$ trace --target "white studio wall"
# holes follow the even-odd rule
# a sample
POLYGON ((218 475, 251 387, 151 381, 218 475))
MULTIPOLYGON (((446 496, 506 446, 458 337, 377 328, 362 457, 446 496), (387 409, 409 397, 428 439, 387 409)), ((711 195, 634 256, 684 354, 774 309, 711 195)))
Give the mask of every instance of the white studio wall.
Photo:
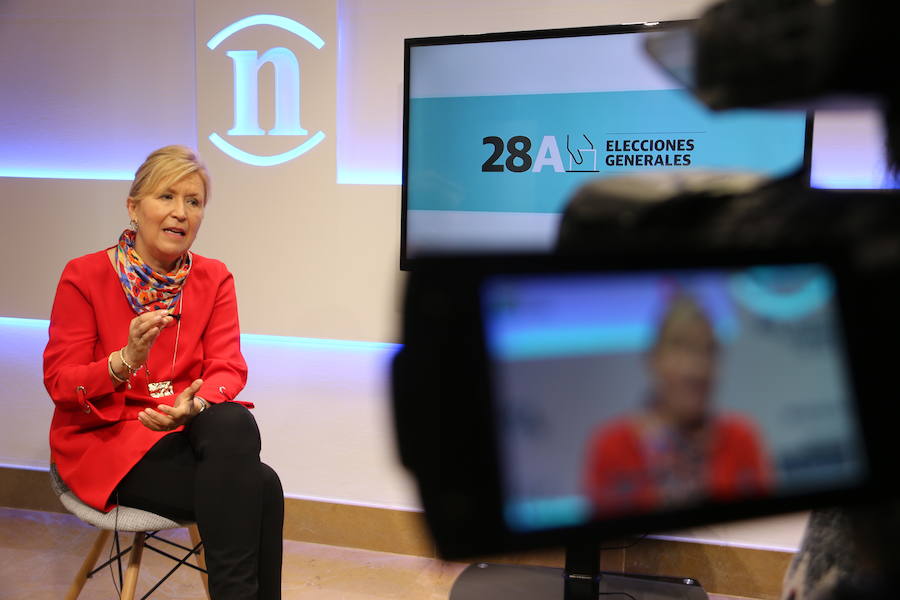
MULTIPOLYGON (((569 0, 550 3, 391 0, 217 1, 143 3, 132 0, 90 0, 77 5, 10 0, 0 6, 0 77, 11 83, 0 96, 0 200, 4 205, 0 317, 47 319, 58 275, 68 259, 112 244, 127 222, 124 206, 129 176, 150 150, 173 141, 198 147, 214 178, 211 201, 194 250, 224 261, 235 275, 244 333, 244 348, 251 374, 243 398, 255 402, 264 440, 263 457, 280 472, 287 495, 415 510, 418 504, 413 487, 396 462, 389 416, 387 365, 396 341, 402 273, 398 270, 403 38, 410 37, 677 19, 695 16, 709 0, 569 0), (235 128, 235 52, 256 52, 258 61, 271 48, 284 48, 297 59, 301 127, 276 136, 276 68, 267 63, 258 69, 258 123, 265 135, 229 135, 235 128), (209 48, 209 40, 228 26, 256 14, 279 15, 300 23, 324 42, 319 48, 303 36, 272 25, 246 26, 209 48), (324 136, 297 157, 272 166, 255 166, 235 159, 209 138, 213 134, 249 155, 272 156, 287 153, 313 139, 320 130, 324 136), (305 338, 359 342, 320 343, 305 338)), ((52 408, 41 383, 40 357, 46 338, 46 325, 0 319, 0 379, 16 382, 0 391, 0 404, 7 415, 0 427, 0 462, 38 469, 48 464, 47 433, 52 408)), ((748 528, 708 528, 685 536, 787 548, 799 542, 804 517, 748 528)))
POLYGON ((0 3, 0 70, 4 82, 0 101, 0 176, 55 177, 101 179, 128 177, 150 148, 172 143, 193 144, 197 132, 193 98, 196 77, 193 56, 193 3, 173 0, 146 3, 99 0, 78 3, 9 1, 0 3))

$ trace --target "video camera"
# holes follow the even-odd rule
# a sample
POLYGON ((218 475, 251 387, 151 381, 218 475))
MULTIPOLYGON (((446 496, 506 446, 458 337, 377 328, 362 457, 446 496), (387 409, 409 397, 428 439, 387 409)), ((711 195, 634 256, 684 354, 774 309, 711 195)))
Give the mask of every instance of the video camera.
MULTIPOLYGON (((553 255, 434 256, 415 260, 406 292, 401 349, 393 365, 394 414, 401 459, 417 480, 427 520, 442 555, 449 558, 551 545, 592 542, 603 538, 813 507, 890 493, 890 442, 899 411, 887 399, 894 385, 893 351, 900 328, 900 200, 894 192, 864 194, 810 190, 802 174, 769 182, 711 173, 663 175, 604 179, 581 188, 566 209, 553 255)), ((715 5, 690 30, 665 32, 647 44, 656 58, 714 108, 806 101, 831 93, 863 92, 887 107, 889 139, 896 140, 897 83, 877 76, 888 63, 886 31, 874 36, 862 26, 865 9, 897 10, 885 3, 851 1, 741 0, 715 5)))

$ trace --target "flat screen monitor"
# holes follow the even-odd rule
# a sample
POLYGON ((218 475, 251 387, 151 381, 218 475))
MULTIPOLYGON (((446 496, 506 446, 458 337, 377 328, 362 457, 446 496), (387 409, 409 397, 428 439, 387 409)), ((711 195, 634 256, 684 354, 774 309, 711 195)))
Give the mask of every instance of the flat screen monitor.
POLYGON ((805 166, 808 115, 802 111, 767 111, 739 110, 715 114, 698 103, 687 91, 657 68, 644 53, 643 44, 648 35, 679 23, 659 23, 405 40, 405 89, 401 268, 408 268, 417 257, 436 253, 500 252, 544 252, 553 246, 562 209, 575 189, 592 178, 661 170, 710 169, 748 171, 767 176, 783 176, 805 166))

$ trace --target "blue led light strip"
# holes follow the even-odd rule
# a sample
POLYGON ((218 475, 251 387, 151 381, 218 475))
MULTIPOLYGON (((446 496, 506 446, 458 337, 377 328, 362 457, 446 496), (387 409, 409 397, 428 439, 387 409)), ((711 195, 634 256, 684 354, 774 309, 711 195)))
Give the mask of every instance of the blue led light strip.
POLYGON ((362 185, 387 185, 400 186, 402 183, 402 177, 401 173, 387 170, 383 171, 367 171, 341 168, 339 165, 337 176, 337 184, 362 185))
POLYGON ((133 172, 117 171, 86 171, 44 168, 8 168, 0 168, 0 177, 17 178, 58 179, 101 180, 132 181, 133 177, 133 172))
POLYGON ((309 349, 338 350, 398 351, 401 345, 392 343, 318 338, 309 338, 243 333, 241 337, 242 344, 253 345, 253 344, 273 346, 280 345, 294 346, 309 349))
MULTIPOLYGON (((308 349, 336 350, 398 351, 401 344, 381 342, 375 342, 348 340, 268 335, 241 333, 241 340, 243 344, 252 345, 289 346, 308 349)), ((6 317, 0 317, 0 328, 15 328, 42 329, 46 330, 49 326, 49 320, 6 317)))
POLYGON ((47 320, 6 317, 0 317, 0 327, 15 327, 35 329, 47 329, 49 326, 49 321, 47 320))

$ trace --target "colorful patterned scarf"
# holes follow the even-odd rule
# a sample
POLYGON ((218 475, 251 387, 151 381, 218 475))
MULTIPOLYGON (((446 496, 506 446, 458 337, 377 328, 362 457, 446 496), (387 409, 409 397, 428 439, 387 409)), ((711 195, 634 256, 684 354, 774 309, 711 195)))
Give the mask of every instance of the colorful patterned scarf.
POLYGON ((179 262, 174 271, 164 274, 156 272, 144 262, 135 250, 136 232, 126 228, 120 237, 116 250, 116 262, 119 279, 126 297, 135 313, 139 314, 161 309, 171 309, 175 307, 180 297, 183 285, 190 271, 192 263, 191 253, 187 252, 179 262))

